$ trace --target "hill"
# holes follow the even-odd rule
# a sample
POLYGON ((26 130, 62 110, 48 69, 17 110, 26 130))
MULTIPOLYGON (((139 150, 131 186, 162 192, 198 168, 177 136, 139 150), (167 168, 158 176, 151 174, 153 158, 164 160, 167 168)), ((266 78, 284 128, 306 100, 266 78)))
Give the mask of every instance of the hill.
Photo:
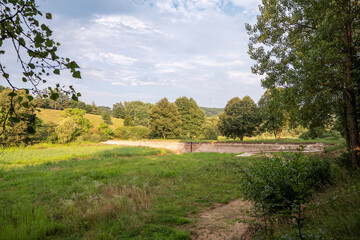
MULTIPOLYGON (((62 117, 62 111, 60 110, 46 109, 41 109, 41 112, 37 112, 36 115, 46 124, 53 123, 57 123, 62 117)), ((90 114, 85 114, 85 117, 91 121, 94 125, 94 127, 98 127, 101 123, 104 123, 102 116, 98 115, 90 114)), ((114 118, 112 116, 111 120, 113 124, 108 126, 112 129, 115 129, 119 127, 123 126, 123 119, 120 119, 114 118)))
POLYGON ((217 115, 225 110, 223 109, 225 108, 214 108, 200 107, 205 113, 206 117, 209 117, 217 115))

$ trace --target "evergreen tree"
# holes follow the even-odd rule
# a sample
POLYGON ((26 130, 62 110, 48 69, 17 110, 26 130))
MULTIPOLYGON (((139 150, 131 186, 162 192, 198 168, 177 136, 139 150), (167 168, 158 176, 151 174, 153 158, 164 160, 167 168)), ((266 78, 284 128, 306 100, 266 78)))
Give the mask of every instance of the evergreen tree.
POLYGON ((249 96, 246 96, 242 99, 236 97, 229 100, 225 108, 223 113, 219 117, 219 129, 223 135, 227 137, 234 138, 239 137, 242 142, 244 136, 250 137, 255 135, 257 129, 261 122, 260 114, 258 108, 254 102, 249 96))
POLYGON ((191 98, 189 99, 186 97, 181 97, 177 99, 176 99, 175 103, 178 109, 179 113, 181 117, 182 125, 182 135, 187 137, 194 138, 199 137, 199 136, 202 132, 205 121, 205 114, 203 110, 198 106, 195 100, 191 98))
POLYGON ((121 101, 120 103, 117 103, 113 104, 113 108, 112 113, 113 111, 113 117, 123 119, 125 118, 125 108, 121 101))
POLYGON ((170 103, 167 98, 163 98, 152 107, 149 113, 149 121, 150 129, 156 133, 160 134, 165 140, 167 136, 168 137, 176 137, 180 135, 181 131, 181 124, 182 124, 179 112, 176 105, 174 103, 170 103))

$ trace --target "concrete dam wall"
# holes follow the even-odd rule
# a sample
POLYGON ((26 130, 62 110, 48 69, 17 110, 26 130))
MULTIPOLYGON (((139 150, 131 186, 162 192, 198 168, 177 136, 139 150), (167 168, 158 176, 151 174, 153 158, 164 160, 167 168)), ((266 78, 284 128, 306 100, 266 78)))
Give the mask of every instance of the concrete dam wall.
POLYGON ((161 148, 169 150, 176 153, 204 152, 231 153, 235 153, 248 152, 252 153, 267 152, 275 152, 284 151, 293 152, 297 151, 300 147, 300 145, 305 146, 304 152, 320 152, 324 151, 324 143, 253 143, 245 142, 247 143, 237 142, 192 142, 170 141, 160 141, 156 140, 152 141, 151 140, 143 141, 117 140, 109 140, 103 144, 126 146, 136 146, 156 148, 161 148))

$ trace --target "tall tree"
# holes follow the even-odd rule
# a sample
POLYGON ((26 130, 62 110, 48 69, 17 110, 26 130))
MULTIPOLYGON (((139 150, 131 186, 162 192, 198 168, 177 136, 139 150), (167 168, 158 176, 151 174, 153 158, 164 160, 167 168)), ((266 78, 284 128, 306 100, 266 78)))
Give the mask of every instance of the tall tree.
POLYGON ((227 137, 234 138, 239 137, 242 142, 244 137, 245 136, 250 137, 255 135, 261 120, 258 108, 254 102, 249 96, 246 96, 242 99, 236 97, 229 100, 224 110, 224 112, 219 115, 219 129, 222 134, 227 137))
POLYGON ((125 108, 123 104, 121 103, 123 102, 121 102, 113 104, 113 110, 112 108, 113 116, 116 118, 124 119, 126 114, 125 112, 125 108))
MULTIPOLYGON (((263 84, 266 88, 281 86, 292 90, 297 101, 300 105, 300 110, 307 108, 308 112, 302 111, 300 117, 311 119, 314 116, 320 115, 317 110, 322 113, 318 120, 329 119, 336 108, 343 121, 344 132, 349 134, 349 143, 352 154, 352 164, 355 168, 359 162, 359 135, 357 117, 355 79, 359 72, 359 66, 355 64, 359 60, 360 22, 360 5, 358 0, 342 0, 338 1, 326 0, 312 0, 308 1, 298 0, 264 0, 260 8, 261 13, 258 17, 258 22, 253 26, 248 25, 247 29, 251 35, 250 42, 250 56, 258 62, 253 68, 253 73, 265 74, 263 84)), ((319 121, 323 124, 327 121, 319 121)))
POLYGON ((270 132, 274 134, 275 139, 280 139, 280 135, 284 127, 287 124, 288 116, 285 105, 282 100, 281 94, 282 88, 278 88, 276 89, 270 89, 266 90, 262 97, 260 99, 258 103, 262 117, 263 122, 262 127, 261 125, 262 130, 270 132))
POLYGON ((153 105, 149 103, 145 103, 141 101, 132 101, 130 102, 126 102, 124 103, 125 111, 125 115, 130 115, 133 120, 135 126, 136 125, 142 125, 147 127, 149 118, 148 114, 153 105))
POLYGON ((176 99, 175 103, 179 111, 182 123, 182 135, 187 137, 194 138, 198 137, 202 132, 204 123, 205 123, 205 114, 203 110, 197 105, 196 101, 192 98, 188 99, 187 97, 181 97, 176 99))
POLYGON ((149 113, 149 121, 150 129, 155 132, 161 135, 165 140, 167 136, 168 137, 176 137, 180 135, 181 131, 181 126, 182 122, 177 107, 174 103, 170 103, 167 98, 163 98, 152 107, 149 113))

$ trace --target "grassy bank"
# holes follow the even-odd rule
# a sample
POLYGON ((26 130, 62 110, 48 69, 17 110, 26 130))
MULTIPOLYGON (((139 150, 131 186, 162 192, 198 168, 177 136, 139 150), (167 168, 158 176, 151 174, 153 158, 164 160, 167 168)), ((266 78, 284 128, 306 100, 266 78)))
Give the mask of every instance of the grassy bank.
POLYGON ((249 164, 249 159, 236 157, 232 154, 222 154, 208 153, 173 155, 157 149, 104 146, 77 146, 54 146, 49 148, 9 149, 0 156, 0 206, 0 239, 77 239, 81 238, 92 239, 189 239, 189 233, 177 231, 177 226, 189 222, 188 216, 192 213, 197 212, 217 202, 223 203, 241 196, 238 188, 239 168, 249 164))

